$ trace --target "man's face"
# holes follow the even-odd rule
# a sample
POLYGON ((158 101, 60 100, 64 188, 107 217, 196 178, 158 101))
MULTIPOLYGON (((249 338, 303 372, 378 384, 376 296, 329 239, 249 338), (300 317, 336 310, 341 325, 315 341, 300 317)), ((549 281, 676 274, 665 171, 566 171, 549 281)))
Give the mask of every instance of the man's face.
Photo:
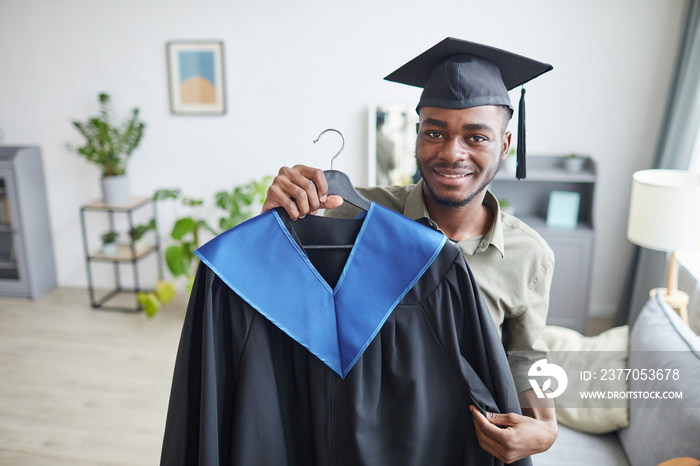
POLYGON ((492 180, 498 171, 501 163, 507 154, 511 137, 510 133, 504 133, 506 124, 504 114, 501 108, 496 106, 483 106, 456 110, 431 107, 421 107, 417 130, 416 151, 416 160, 418 169, 424 180, 427 193, 436 204, 445 207, 461 207, 468 204, 482 192, 492 180))

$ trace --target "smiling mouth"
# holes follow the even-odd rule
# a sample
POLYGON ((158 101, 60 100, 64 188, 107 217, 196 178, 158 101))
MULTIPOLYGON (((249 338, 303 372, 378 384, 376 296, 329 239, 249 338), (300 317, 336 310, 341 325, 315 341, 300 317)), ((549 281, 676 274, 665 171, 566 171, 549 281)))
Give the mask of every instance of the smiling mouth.
POLYGON ((437 170, 434 170, 435 173, 442 177, 444 177, 450 179, 457 179, 466 177, 472 174, 470 173, 459 173, 455 174, 443 173, 437 170))

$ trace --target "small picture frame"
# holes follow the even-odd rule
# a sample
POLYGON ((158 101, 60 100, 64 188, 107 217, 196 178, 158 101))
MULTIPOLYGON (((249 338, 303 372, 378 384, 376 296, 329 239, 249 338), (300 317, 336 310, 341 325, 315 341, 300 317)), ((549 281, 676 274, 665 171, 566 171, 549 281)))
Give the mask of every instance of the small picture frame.
POLYGON ((577 228, 580 203, 581 196, 578 192, 558 191, 554 190, 550 194, 546 221, 547 227, 554 228, 573 229, 577 228))
POLYGON ((171 41, 166 44, 167 53, 170 108, 172 113, 178 115, 220 115, 226 113, 226 106, 224 78, 223 41, 171 41))

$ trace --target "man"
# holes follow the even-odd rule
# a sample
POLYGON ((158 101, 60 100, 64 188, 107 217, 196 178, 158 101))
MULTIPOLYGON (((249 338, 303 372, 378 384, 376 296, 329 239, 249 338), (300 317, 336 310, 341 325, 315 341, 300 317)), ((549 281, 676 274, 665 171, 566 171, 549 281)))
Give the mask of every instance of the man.
MULTIPOLYGON (((365 197, 414 219, 425 217, 460 248, 477 281, 506 347, 524 415, 490 413, 485 417, 475 408, 471 408, 480 446, 506 463, 549 449, 558 435, 552 399, 538 399, 527 378, 527 371, 534 361, 546 357, 547 348, 539 336, 545 324, 554 260, 552 251, 536 232, 514 217, 501 213, 495 197, 486 189, 498 171, 509 150, 512 138, 506 127, 514 111, 507 91, 551 69, 549 65, 479 44, 448 38, 409 62, 385 79, 424 88, 418 105, 419 121, 417 126, 416 159, 422 180, 415 185, 406 187, 370 188, 359 190, 365 197)), ((290 168, 283 167, 269 190, 263 211, 278 207, 284 208, 293 220, 324 209, 335 209, 327 213, 333 216, 351 215, 352 206, 344 206, 341 197, 328 195, 328 186, 322 170, 299 165, 290 168)), ((520 149, 518 178, 524 177, 524 151, 520 149)), ((520 116, 519 143, 524 149, 524 116, 520 116)))

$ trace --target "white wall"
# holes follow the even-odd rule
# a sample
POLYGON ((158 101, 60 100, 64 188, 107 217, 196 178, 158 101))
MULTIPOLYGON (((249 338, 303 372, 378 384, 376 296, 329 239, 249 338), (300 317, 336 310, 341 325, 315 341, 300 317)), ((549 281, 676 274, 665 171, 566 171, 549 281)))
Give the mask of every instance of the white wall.
POLYGON ((121 0, 0 0, 0 125, 6 134, 4 144, 40 144, 44 158, 60 285, 85 286, 86 278, 79 224, 79 206, 99 197, 98 170, 64 148, 67 142, 82 142, 69 122, 95 114, 97 92, 109 91, 122 117, 132 105, 140 107, 148 127, 142 144, 128 165, 133 193, 148 195, 158 187, 173 186, 211 201, 212 193, 276 171, 282 165, 304 163, 326 168, 338 142, 332 136, 314 146, 311 142, 323 128, 333 127, 343 130, 347 144, 335 167, 345 171, 355 180, 365 180, 366 110, 370 102, 416 102, 419 90, 382 81, 381 77, 448 35, 483 42, 552 63, 556 69, 528 85, 528 149, 531 154, 586 153, 598 161, 599 179, 595 209, 597 236, 591 307, 593 315, 612 315, 618 303, 632 248, 624 237, 631 173, 651 164, 679 44, 684 3, 643 0, 421 1, 417 0, 336 2, 307 0, 250 2, 211 0, 121 0), (224 41, 228 112, 223 116, 173 116, 168 109, 165 42, 180 39, 215 39, 224 41))

